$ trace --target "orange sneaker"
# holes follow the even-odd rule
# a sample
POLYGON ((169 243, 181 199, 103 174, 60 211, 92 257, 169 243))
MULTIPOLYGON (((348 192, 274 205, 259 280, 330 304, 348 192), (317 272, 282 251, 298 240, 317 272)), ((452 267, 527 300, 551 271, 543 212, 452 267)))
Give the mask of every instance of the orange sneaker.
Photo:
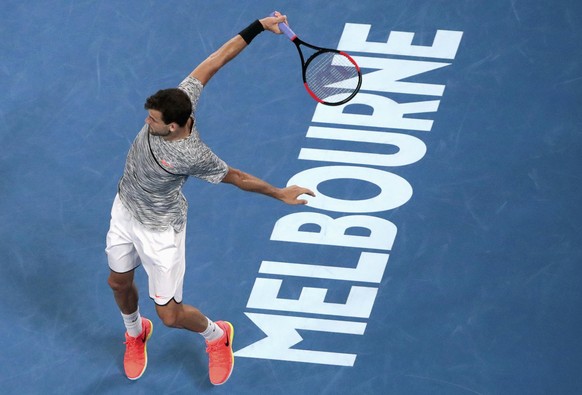
POLYGON ((232 343, 234 335, 234 329, 231 323, 224 321, 217 321, 216 324, 225 332, 222 338, 212 342, 206 342, 207 346, 206 352, 208 353, 209 359, 209 375, 211 383, 215 385, 220 385, 225 383, 229 378, 232 372, 234 364, 234 356, 232 348, 232 343))
POLYGON ((137 337, 130 337, 126 331, 125 337, 126 339, 126 349, 124 357, 124 367, 127 377, 131 380, 136 380, 140 378, 146 370, 147 364, 147 342, 151 336, 153 329, 153 323, 148 319, 142 317, 142 333, 137 337))

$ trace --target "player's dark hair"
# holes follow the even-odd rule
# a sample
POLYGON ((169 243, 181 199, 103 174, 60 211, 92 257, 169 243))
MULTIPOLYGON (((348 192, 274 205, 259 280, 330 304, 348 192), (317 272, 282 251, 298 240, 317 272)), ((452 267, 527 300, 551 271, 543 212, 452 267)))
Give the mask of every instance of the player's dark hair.
POLYGON ((156 110, 161 112, 162 116, 162 120, 166 125, 174 122, 181 126, 185 126, 192 112, 192 104, 186 93, 180 89, 176 88, 166 89, 160 90, 145 101, 144 108, 147 110, 156 110))

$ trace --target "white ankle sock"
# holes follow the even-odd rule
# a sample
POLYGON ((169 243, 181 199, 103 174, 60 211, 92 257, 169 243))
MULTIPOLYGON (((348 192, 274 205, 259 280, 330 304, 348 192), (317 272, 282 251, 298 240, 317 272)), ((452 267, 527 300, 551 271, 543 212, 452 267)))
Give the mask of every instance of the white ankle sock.
POLYGON ((211 342, 219 339, 223 336, 224 332, 218 325, 209 319, 207 318, 208 322, 208 326, 206 330, 200 333, 204 338, 206 341, 211 342))
POLYGON ((128 335, 132 337, 136 337, 140 335, 142 331, 142 320, 139 311, 139 307, 136 312, 128 315, 121 313, 128 335))

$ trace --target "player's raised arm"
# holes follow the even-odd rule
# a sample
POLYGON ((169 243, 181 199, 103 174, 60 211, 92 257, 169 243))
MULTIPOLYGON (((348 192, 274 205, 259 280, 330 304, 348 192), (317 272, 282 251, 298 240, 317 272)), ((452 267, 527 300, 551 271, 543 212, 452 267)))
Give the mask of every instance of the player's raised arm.
POLYGON ((224 44, 195 68, 189 75, 199 80, 205 86, 213 75, 231 60, 237 56, 254 38, 264 30, 268 30, 274 33, 281 34, 278 24, 282 22, 286 22, 286 17, 277 12, 274 17, 267 17, 260 20, 256 20, 234 37, 224 44))

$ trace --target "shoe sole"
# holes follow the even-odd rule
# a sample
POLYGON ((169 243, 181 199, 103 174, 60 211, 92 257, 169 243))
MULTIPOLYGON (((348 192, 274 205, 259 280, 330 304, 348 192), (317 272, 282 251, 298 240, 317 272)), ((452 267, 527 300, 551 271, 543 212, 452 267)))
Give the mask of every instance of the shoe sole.
POLYGON ((128 378, 128 379, 133 381, 137 380, 142 377, 143 373, 144 374, 147 367, 148 362, 147 351, 147 343, 149 340, 153 332, 153 324, 150 319, 146 319, 150 324, 150 330, 147 336, 144 344, 145 360, 145 364, 143 369, 139 376, 133 378, 129 377, 128 378))

